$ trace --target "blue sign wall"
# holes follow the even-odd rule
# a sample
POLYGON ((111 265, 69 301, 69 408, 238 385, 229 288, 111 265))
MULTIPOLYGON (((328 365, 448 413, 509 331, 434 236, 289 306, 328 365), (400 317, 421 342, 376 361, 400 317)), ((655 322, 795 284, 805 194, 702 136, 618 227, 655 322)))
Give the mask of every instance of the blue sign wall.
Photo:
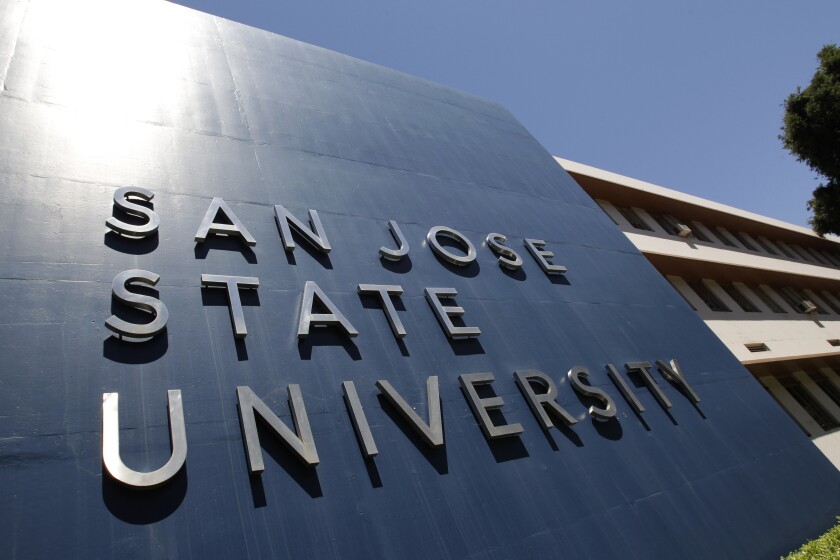
MULTIPOLYGON (((840 510, 840 475, 620 232, 528 132, 501 106, 418 78, 162 2, 69 2, 0 1, 0 304, 0 504, 0 548, 4 557, 365 558, 768 558, 784 553, 829 527, 840 510), (140 490, 120 482, 103 463, 103 394, 119 394, 119 457, 131 471, 155 471, 170 458, 169 389, 181 393, 187 454, 183 468, 155 488, 140 490), (250 473, 237 388, 246 387, 302 440, 289 405, 289 386, 298 386, 319 464, 308 465, 256 415, 264 472, 250 473), (130 307, 112 294, 113 278, 133 268, 160 275, 156 287, 128 287, 162 302, 168 313, 165 329, 145 342, 117 336, 104 325, 111 315, 139 325, 162 315, 130 307), (556 402, 574 421, 544 431, 513 373, 539 369, 557 386, 556 402), (119 235, 104 225, 107 218, 142 226, 150 220, 126 215, 113 201, 119 187, 148 188, 160 227, 146 237, 119 235), (431 446, 376 384, 383 379, 427 423, 429 377, 437 378, 444 445, 431 446), (326 254, 292 228, 293 251, 286 251, 274 205, 281 205, 310 229, 308 210, 316 210, 331 249, 326 254), (432 252, 428 235, 435 225, 453 228, 475 247, 475 259, 464 267, 432 252), (238 289, 247 336, 236 338, 226 289, 202 286, 202 274, 258 278, 259 288, 238 289), (238 221, 256 243, 211 232, 199 243, 195 235, 217 196, 230 210, 207 218, 218 224, 238 221), (378 455, 366 458, 343 393, 352 380, 378 455), (401 286, 402 295, 389 296, 407 335, 395 336, 379 296, 359 293, 358 284, 401 286), (518 270, 503 268, 485 238, 495 231, 524 261, 518 270), (397 249, 388 221, 395 220, 410 250, 400 261, 380 258, 379 247, 397 249), (426 288, 453 288, 458 294, 440 304, 464 311, 437 316, 426 288), (331 304, 359 334, 317 323, 331 304), (481 413, 495 426, 520 424, 509 437, 485 438, 481 413), (447 337, 446 322, 480 328, 480 336, 447 337), (304 303, 306 282, 314 282, 328 302, 304 303), (301 313, 317 314, 307 336, 299 337, 301 313), (576 366, 590 372, 575 388, 568 374, 576 366), (495 381, 481 385, 462 375, 488 372, 495 381), (548 275, 546 263, 566 268, 548 275)), ((464 242, 432 235, 452 255, 466 257, 464 242)))

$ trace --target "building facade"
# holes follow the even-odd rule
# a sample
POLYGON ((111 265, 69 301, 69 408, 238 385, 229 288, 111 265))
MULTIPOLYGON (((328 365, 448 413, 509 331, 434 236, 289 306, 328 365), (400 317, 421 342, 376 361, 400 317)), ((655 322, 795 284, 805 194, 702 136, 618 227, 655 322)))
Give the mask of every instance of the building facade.
POLYGON ((818 237, 811 230, 557 157, 559 162, 668 281, 746 368, 750 371, 821 450, 840 468, 840 289, 840 244, 835 239, 818 237))

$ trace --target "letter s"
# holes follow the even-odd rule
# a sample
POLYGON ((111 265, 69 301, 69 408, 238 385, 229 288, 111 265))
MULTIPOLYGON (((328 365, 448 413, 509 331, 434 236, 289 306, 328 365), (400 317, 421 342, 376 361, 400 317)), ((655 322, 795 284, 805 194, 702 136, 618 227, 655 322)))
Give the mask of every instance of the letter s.
POLYGON ((130 201, 129 197, 138 198, 147 202, 151 201, 154 196, 153 192, 147 189, 139 187, 121 187, 114 192, 114 205, 127 214, 140 218, 144 218, 148 221, 142 225, 130 224, 114 217, 107 218, 106 224, 110 229, 119 234, 141 238, 156 234, 160 223, 160 219, 157 213, 153 210, 130 201))
MULTIPOLYGON (((137 283, 153 286, 158 283, 160 276, 152 272, 138 269, 130 269, 120 273, 114 278, 112 286, 113 296, 130 307, 144 311, 154 315, 154 320, 149 323, 143 324, 130 323, 112 315, 105 321, 106 327, 118 335, 136 338, 149 338, 158 334, 165 328, 168 318, 168 309, 158 298, 134 293, 128 290, 128 284, 137 283)), ((129 338, 133 342, 140 342, 129 338)))

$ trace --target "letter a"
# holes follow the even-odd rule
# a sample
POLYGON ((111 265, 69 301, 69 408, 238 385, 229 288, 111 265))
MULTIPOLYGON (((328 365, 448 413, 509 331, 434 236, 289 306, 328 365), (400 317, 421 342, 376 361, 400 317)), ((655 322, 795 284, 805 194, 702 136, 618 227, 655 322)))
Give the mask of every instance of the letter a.
POLYGON ((256 241, 222 198, 216 198, 213 199, 195 236, 195 242, 200 243, 205 242, 209 234, 220 234, 238 237, 248 246, 256 246, 256 241), (220 212, 227 219, 232 223, 229 224, 214 222, 220 212))

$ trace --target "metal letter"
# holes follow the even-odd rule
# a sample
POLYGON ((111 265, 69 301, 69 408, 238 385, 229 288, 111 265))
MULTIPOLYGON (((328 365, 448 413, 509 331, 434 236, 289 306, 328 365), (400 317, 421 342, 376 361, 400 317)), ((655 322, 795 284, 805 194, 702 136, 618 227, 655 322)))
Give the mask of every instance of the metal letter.
POLYGON ((558 392, 555 384, 546 374, 537 370, 515 371, 514 375, 516 383, 542 428, 546 431, 555 426, 547 411, 551 412, 568 426, 574 425, 578 421, 556 402, 558 392), (538 394, 534 391, 532 383, 534 381, 546 388, 546 392, 538 394))
POLYGON ((515 436, 525 431, 519 423, 498 426, 493 423, 487 411, 501 409, 504 405, 503 397, 497 396, 486 398, 480 398, 475 389, 475 385, 489 385, 495 380, 494 375, 489 372, 464 374, 459 375, 459 382, 469 405, 487 440, 515 436))
POLYGON ((428 446, 439 447, 444 445, 444 438, 438 380, 437 376, 430 376, 427 381, 429 424, 425 423, 415 411, 397 392, 387 380, 379 380, 375 383, 385 398, 390 402, 428 446))
POLYGON ((344 397, 357 438, 365 456, 370 457, 376 456, 378 452, 375 442, 353 382, 351 381, 344 381, 342 386, 344 397))
POLYGON ((645 408, 635 395, 632 390, 624 379, 612 364, 607 364, 606 367, 608 371, 608 374, 621 393, 635 411, 640 414, 644 412, 645 408))
POLYGON ((154 286, 158 283, 160 276, 152 272, 138 269, 130 269, 116 275, 112 284, 112 292, 114 297, 130 307, 144 311, 154 315, 155 319, 149 323, 145 324, 130 323, 112 315, 105 322, 106 327, 118 335, 132 337, 125 340, 140 342, 131 338, 144 339, 155 336, 165 328, 168 318, 168 311, 165 305, 157 298, 131 292, 127 289, 129 284, 136 283, 154 286))
POLYGON ((459 232, 451 228, 443 226, 435 226, 428 231, 427 238, 430 247, 437 256, 454 265, 459 266, 466 266, 472 263, 476 258, 476 250, 470 241, 459 232), (440 244, 437 239, 438 234, 451 239, 461 244, 468 255, 463 256, 454 254, 450 252, 440 244))
POLYGON ((316 249, 324 253, 329 253, 331 248, 322 224, 316 211, 312 209, 308 210, 311 229, 305 225, 281 205, 275 205, 274 209, 275 213, 275 220, 283 242, 285 251, 289 252, 295 250, 295 244, 292 238, 292 234, 290 226, 316 249))
POLYGON ((187 444, 181 394, 181 390, 168 390, 168 404, 170 432, 171 456, 164 466, 154 471, 141 472, 130 469, 123 462, 120 455, 118 393, 103 393, 103 463, 108 473, 116 480, 128 486, 140 488, 150 488, 163 484, 175 476, 185 463, 187 452, 187 444))
POLYGON ((220 234, 238 237, 248 246, 256 246, 256 241, 222 198, 215 197, 212 201, 195 236, 195 242, 205 242, 209 234, 220 234), (232 224, 219 223, 215 222, 215 218, 220 211, 232 224))
POLYGON ((314 281, 306 281, 299 317, 298 338, 307 338, 312 324, 333 325, 337 326, 349 337, 356 337, 359 333, 318 286, 314 281), (329 313, 313 313, 313 307, 315 298, 328 309, 329 313))
POLYGON ((300 390, 299 385, 290 383, 287 388, 289 402, 295 425, 294 432, 286 426, 262 400, 258 398, 248 386, 237 386, 237 393, 240 419, 249 467, 252 474, 264 472, 264 465, 256 423, 256 412, 280 440, 306 465, 314 466, 320 463, 300 390))
POLYGON ((584 396, 597 399, 603 403, 603 408, 598 408, 592 405, 589 409, 589 414, 595 419, 599 421, 604 421, 614 418, 616 413, 616 407, 614 401, 606 392, 599 388, 583 383, 582 379, 586 380, 589 374, 587 368, 576 366, 569 370, 568 377, 575 391, 584 396))
POLYGON ((203 274, 201 276, 201 283, 202 287, 226 287, 228 296, 231 319, 233 325, 235 338, 244 338, 247 334, 247 330, 243 311, 239 293, 239 289, 257 289, 259 286, 259 280, 255 277, 247 277, 203 274))
POLYGON ((507 237, 499 233, 491 233, 486 237, 486 241, 491 250, 498 255, 498 260, 499 266, 512 270, 517 270, 522 266, 523 262, 521 258, 516 252, 501 243, 507 241, 507 237))
POLYGON ((694 390, 689 385, 676 360, 677 359, 671 359, 670 366, 661 360, 655 360, 663 376, 681 386, 688 394, 690 399, 695 403, 699 403, 700 399, 694 390))
POLYGON ((158 214, 153 210, 130 201, 129 197, 138 198, 147 202, 151 201, 154 196, 153 192, 147 189, 138 187, 121 187, 114 192, 114 205, 127 214, 148 220, 145 224, 139 225, 127 223, 114 217, 109 217, 106 221, 106 225, 113 231, 122 235, 141 237, 147 237, 157 232, 160 222, 158 214))
POLYGON ((389 249, 383 246, 379 250, 381 258, 393 261, 399 261, 409 253, 409 246, 396 221, 392 220, 389 220, 389 228, 392 236, 399 246, 397 250, 389 249))
POLYGON ((452 339, 460 339, 480 336, 481 332, 478 327, 459 326, 455 326, 449 318, 451 316, 462 316, 465 310, 459 306, 444 306, 440 300, 441 297, 452 298, 458 293, 454 288, 425 288, 426 299, 432 308, 442 328, 448 337, 452 339))
POLYGON ((398 316, 396 309, 390 296, 399 295, 403 293, 403 287, 395 285, 358 284, 358 292, 361 294, 378 294, 393 334, 398 338, 402 338, 406 336, 406 331, 398 316))
POLYGON ((525 239, 524 244, 528 250, 543 270, 548 275, 552 275, 564 273, 567 269, 563 266, 559 265, 555 265, 546 260, 554 257, 554 252, 542 250, 546 243, 545 241, 536 239, 525 239))
POLYGON ((649 369, 653 366, 648 362, 633 362, 624 364, 628 372, 628 373, 639 372, 644 382, 657 400, 664 409, 671 408, 672 405, 666 396, 650 374, 649 369))

